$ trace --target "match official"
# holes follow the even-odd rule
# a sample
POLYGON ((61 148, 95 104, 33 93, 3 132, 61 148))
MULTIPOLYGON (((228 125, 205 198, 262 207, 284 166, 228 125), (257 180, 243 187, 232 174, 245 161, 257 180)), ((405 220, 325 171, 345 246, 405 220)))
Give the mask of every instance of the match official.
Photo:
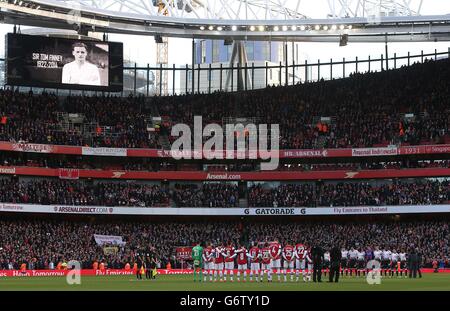
POLYGON ((330 253, 331 263, 329 279, 329 282, 333 282, 333 278, 336 283, 339 281, 339 277, 340 273, 339 272, 341 257, 341 253, 340 248, 336 246, 331 249, 330 253))
POLYGON ((145 259, 145 273, 146 279, 152 279, 152 270, 151 265, 152 267, 152 262, 153 258, 151 257, 149 253, 147 253, 147 255, 145 259))
POLYGON ((410 251, 408 258, 408 262, 409 278, 416 278, 419 267, 419 256, 416 251, 416 250, 412 248, 410 251))
POLYGON ((136 274, 137 279, 142 279, 142 270, 144 267, 144 261, 140 254, 138 252, 136 255, 135 261, 137 265, 137 269, 136 274))
POLYGON ((324 256, 324 251, 321 247, 316 245, 311 250, 311 254, 313 262, 313 282, 321 282, 322 264, 323 264, 324 256))
POLYGON ((417 271, 420 279, 421 277, 422 279, 421 267, 423 262, 423 258, 421 253, 417 248, 418 263, 417 267, 417 271))

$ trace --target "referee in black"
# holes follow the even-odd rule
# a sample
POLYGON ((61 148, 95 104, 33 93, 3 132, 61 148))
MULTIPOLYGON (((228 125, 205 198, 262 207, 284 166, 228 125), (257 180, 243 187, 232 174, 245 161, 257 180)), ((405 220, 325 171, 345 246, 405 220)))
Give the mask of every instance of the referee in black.
POLYGON ((333 278, 336 283, 340 280, 339 279, 340 273, 339 272, 341 257, 341 252, 338 246, 335 246, 331 249, 330 254, 330 261, 331 261, 330 265, 331 265, 330 269, 329 280, 328 282, 333 282, 333 278))
POLYGON ((417 249, 417 253, 418 261, 417 270, 419 278, 422 278, 421 268, 423 261, 422 254, 419 249, 417 249))
POLYGON ((311 249, 311 255, 313 263, 313 282, 321 282, 322 266, 324 258, 324 252, 323 250, 320 246, 316 245, 311 249))
POLYGON ((152 272, 151 268, 152 264, 152 258, 148 252, 145 261, 145 271, 146 279, 152 279, 152 272))
POLYGON ((142 276, 141 271, 143 267, 144 263, 143 259, 139 253, 137 253, 136 256, 137 271, 136 273, 137 279, 142 279, 142 276))

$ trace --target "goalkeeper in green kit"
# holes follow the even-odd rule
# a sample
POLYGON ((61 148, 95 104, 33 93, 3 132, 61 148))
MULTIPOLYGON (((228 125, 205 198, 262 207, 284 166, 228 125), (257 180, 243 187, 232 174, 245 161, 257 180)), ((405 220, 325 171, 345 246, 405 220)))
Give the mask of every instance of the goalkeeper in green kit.
POLYGON ((201 282, 202 278, 202 263, 203 247, 202 247, 199 242, 197 245, 192 248, 193 269, 194 281, 195 283, 196 279, 196 275, 198 277, 198 281, 201 282))

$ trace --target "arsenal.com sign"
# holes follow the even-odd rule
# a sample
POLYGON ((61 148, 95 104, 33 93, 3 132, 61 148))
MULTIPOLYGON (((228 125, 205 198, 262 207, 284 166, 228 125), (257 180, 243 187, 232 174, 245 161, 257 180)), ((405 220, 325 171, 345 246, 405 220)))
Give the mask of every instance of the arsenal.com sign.
POLYGON ((211 173, 208 173, 206 179, 209 180, 240 180, 241 178, 241 174, 237 174, 219 173, 215 174, 211 173))

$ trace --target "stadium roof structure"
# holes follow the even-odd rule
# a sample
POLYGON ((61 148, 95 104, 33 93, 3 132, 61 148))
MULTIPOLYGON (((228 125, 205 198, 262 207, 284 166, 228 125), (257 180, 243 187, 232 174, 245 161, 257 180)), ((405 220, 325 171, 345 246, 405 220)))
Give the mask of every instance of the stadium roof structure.
POLYGON ((85 31, 93 31, 111 33, 159 35, 169 37, 249 40, 336 42, 344 35, 348 35, 348 42, 395 42, 446 41, 450 39, 450 15, 420 15, 424 0, 314 0, 315 3, 321 2, 325 3, 329 13, 325 18, 310 17, 302 11, 302 6, 307 2, 311 5, 312 0, 149 0, 29 0, 0 0, 1 17, 5 23, 64 29, 74 29, 74 25, 85 31))

